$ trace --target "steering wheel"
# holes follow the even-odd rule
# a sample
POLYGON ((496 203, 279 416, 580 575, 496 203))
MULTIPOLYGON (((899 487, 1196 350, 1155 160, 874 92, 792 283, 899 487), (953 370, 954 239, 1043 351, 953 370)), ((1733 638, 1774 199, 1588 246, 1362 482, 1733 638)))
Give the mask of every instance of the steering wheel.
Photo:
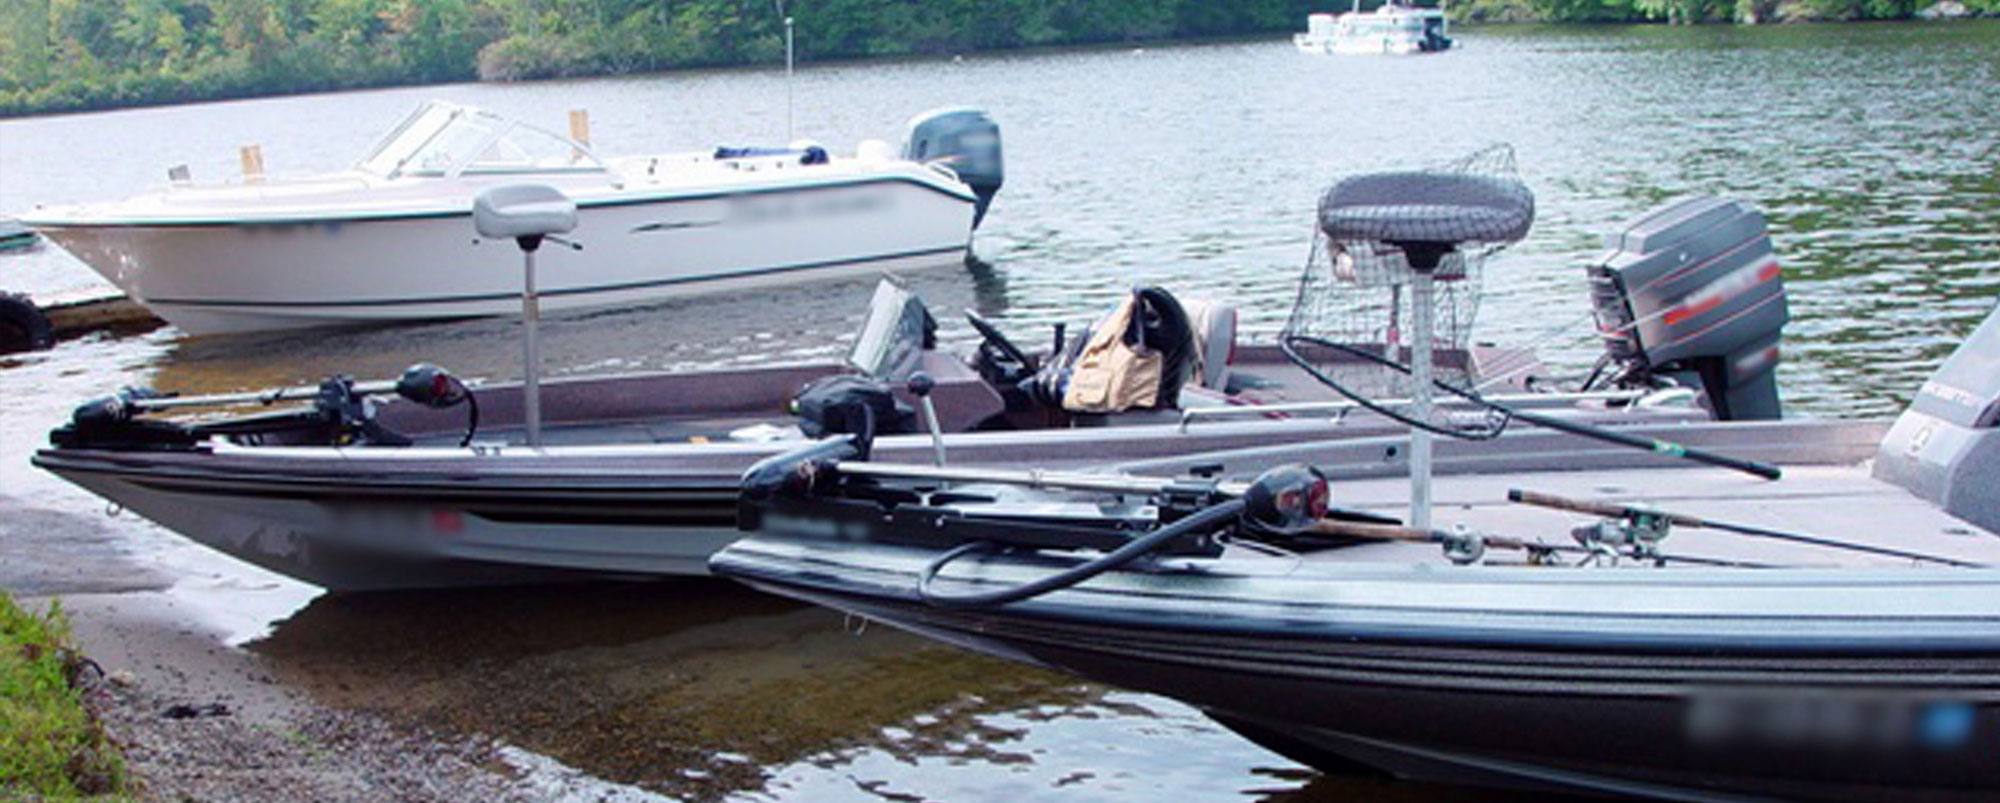
POLYGON ((985 346, 989 346, 1003 356, 1019 365, 1024 369, 1030 368, 1032 363, 1028 355, 1012 343, 1010 339, 987 320, 971 309, 965 309, 964 314, 969 324, 981 335, 985 346))

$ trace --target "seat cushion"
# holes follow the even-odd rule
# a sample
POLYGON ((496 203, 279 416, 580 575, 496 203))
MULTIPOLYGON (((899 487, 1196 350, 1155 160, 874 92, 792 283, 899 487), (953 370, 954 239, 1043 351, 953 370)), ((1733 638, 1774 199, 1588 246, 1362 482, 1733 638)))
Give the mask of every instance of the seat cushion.
POLYGON ((1319 205, 1319 226, 1331 239, 1352 241, 1460 243, 1465 242, 1514 242, 1526 236, 1534 216, 1534 199, 1531 191, 1519 181, 1481 176, 1424 172, 1362 174, 1339 181, 1324 194, 1319 205))

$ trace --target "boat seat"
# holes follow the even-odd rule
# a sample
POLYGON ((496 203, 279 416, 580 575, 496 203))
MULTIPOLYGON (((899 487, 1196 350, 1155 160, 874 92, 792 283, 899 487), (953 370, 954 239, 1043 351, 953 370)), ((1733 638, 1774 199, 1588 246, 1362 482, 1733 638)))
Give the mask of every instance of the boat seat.
POLYGON ((1221 390, 1227 386, 1229 375, 1229 364, 1234 355, 1237 330, 1237 310, 1233 305, 1201 299, 1186 299, 1182 305, 1191 320, 1196 349, 1195 362, 1192 377, 1198 386, 1214 390, 1221 390))
POLYGON ((1322 231, 1333 240, 1403 243, 1513 242, 1526 236, 1534 216, 1534 196, 1520 181, 1482 176, 1428 172, 1392 172, 1353 176, 1334 184, 1322 197, 1317 218, 1322 231))
POLYGON ((494 187, 481 192, 475 199, 473 209, 475 227, 480 236, 495 239, 534 238, 573 231, 577 224, 577 211, 574 202, 556 188, 539 184, 514 184, 494 187))

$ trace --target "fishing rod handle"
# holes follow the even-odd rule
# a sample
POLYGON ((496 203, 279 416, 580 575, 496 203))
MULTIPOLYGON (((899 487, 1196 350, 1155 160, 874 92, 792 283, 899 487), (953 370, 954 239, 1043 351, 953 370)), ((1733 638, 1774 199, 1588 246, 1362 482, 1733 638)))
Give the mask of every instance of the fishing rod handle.
POLYGON ((1660 516, 1675 525, 1691 527, 1705 527, 1708 523, 1697 517, 1628 505, 1575 499, 1547 493, 1521 489, 1510 489, 1507 494, 1508 501, 1611 518, 1628 518, 1638 515, 1660 516))
POLYGON ((1321 519, 1310 527, 1307 531, 1315 534, 1383 540, 1398 540, 1430 543, 1438 540, 1437 535, 1429 531, 1396 525, 1349 521, 1334 519, 1321 519))

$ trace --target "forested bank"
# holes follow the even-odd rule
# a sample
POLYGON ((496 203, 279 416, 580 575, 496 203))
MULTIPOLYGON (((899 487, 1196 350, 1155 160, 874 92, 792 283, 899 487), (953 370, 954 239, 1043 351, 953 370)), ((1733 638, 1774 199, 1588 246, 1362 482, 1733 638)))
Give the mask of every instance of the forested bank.
MULTIPOLYGON (((501 80, 643 72, 683 67, 768 63, 783 59, 782 17, 774 0, 0 0, 0 116, 362 87, 478 79, 501 80)), ((1339 0, 794 0, 784 10, 795 18, 798 55, 803 60, 938 54, 1037 46, 1229 36, 1297 30, 1307 13, 1346 5, 1339 0)), ((1900 18, 1910 16, 1934 0, 1472 0, 1453 4, 1453 15, 1466 20, 1589 22, 1900 18)), ((2000 0, 1960 0, 1973 12, 2000 12, 2000 0)))

